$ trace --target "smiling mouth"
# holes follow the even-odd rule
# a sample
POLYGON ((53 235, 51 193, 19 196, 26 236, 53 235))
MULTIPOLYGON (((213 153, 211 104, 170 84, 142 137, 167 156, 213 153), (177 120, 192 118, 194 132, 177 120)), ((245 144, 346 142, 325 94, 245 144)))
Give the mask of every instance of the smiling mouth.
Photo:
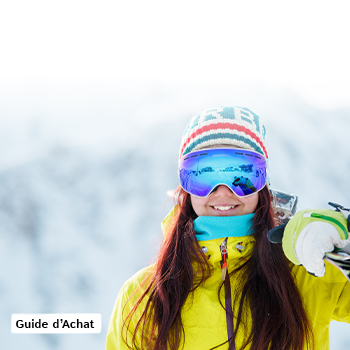
POLYGON ((232 206, 213 206, 214 209, 222 211, 227 211, 231 209, 233 209, 238 206, 236 205, 232 206))

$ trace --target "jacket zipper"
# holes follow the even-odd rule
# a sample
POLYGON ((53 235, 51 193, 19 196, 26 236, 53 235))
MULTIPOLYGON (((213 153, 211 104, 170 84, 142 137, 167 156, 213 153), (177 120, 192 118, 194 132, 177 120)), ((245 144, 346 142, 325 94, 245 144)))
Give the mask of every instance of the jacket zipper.
POLYGON ((224 282, 225 288, 225 302, 226 316, 227 332, 229 345, 229 349, 236 350, 234 339, 233 324, 233 312, 231 294, 231 289, 230 280, 227 271, 228 270, 227 265, 228 254, 227 251, 227 242, 228 238, 226 237, 224 241, 221 243, 220 248, 222 258, 221 262, 221 266, 222 270, 221 278, 224 282))
POLYGON ((344 226, 341 223, 341 222, 334 218, 327 216, 316 213, 311 213, 311 217, 319 218, 324 220, 329 221, 336 224, 337 225, 342 229, 345 235, 346 239, 348 239, 348 233, 344 226))
POLYGON ((221 263, 221 269, 222 269, 221 274, 221 278, 224 282, 226 276, 227 270, 227 256, 228 258, 227 249, 227 239, 229 238, 225 238, 225 240, 221 243, 220 248, 222 258, 221 263))

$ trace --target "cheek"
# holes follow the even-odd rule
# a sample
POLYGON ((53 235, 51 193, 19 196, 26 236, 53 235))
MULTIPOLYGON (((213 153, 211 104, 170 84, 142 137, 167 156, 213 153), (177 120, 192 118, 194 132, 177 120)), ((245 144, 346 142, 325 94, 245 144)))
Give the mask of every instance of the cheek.
POLYGON ((259 195, 260 194, 256 193, 255 194, 245 199, 245 204, 246 208, 249 212, 250 213, 254 213, 257 207, 259 199, 259 195))
POLYGON ((194 211, 197 215, 198 216, 202 216, 205 212, 205 210, 206 198, 202 198, 196 197, 191 195, 191 203, 194 211))

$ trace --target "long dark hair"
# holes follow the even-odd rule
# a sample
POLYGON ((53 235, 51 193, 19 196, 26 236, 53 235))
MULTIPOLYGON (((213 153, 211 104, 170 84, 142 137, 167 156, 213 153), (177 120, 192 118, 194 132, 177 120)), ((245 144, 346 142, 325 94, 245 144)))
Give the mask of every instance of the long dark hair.
MULTIPOLYGON (((233 291, 235 304, 239 305, 238 313, 235 317, 235 335, 244 318, 245 305, 250 305, 252 321, 252 329, 242 348, 249 346, 251 350, 303 350, 307 344, 311 346, 313 342, 312 329, 291 271, 291 267, 280 246, 271 244, 267 238, 267 231, 275 226, 276 220, 272 206, 270 194, 266 186, 259 194, 259 199, 253 222, 253 229, 256 241, 250 259, 229 275, 240 274, 245 280, 240 291, 233 291)), ((168 229, 158 255, 153 274, 147 281, 147 287, 132 308, 125 321, 123 327, 131 331, 132 336, 130 349, 179 350, 184 334, 181 315, 181 309, 190 293, 194 290, 210 276, 209 264, 198 243, 193 227, 193 220, 197 217, 192 207, 189 194, 180 188, 177 192, 178 202, 178 209, 172 224, 168 229), (138 320, 133 320, 142 301, 143 310, 138 310, 138 320), (195 281, 194 276, 200 270, 202 278, 195 281), (132 319, 136 324, 135 329, 130 329, 132 319)), ((125 342, 130 344, 128 340, 124 338, 125 342)))

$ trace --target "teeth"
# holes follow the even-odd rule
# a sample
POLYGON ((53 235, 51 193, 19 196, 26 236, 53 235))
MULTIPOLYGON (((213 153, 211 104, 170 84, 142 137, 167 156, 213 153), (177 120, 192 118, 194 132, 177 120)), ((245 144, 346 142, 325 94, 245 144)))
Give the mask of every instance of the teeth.
POLYGON ((231 209, 235 207, 236 206, 224 206, 226 207, 222 206, 214 206, 214 209, 223 211, 231 209))

